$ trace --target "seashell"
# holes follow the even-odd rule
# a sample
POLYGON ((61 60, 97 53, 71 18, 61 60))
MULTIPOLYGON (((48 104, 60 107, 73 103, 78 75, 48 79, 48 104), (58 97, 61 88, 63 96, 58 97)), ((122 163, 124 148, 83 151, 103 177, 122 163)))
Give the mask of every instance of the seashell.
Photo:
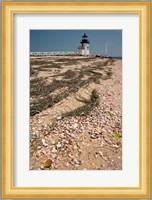
POLYGON ((62 118, 62 116, 60 116, 56 118, 58 119, 56 120, 61 120, 62 118))
POLYGON ((52 154, 51 156, 53 159, 56 158, 56 154, 52 154))
POLYGON ((38 151, 36 154, 36 157, 40 158, 38 157, 40 157, 40 153, 38 151))
POLYGON ((74 123, 73 127, 75 130, 78 126, 78 124, 76 123, 74 123))
POLYGON ((49 145, 44 141, 46 140, 42 138, 42 140, 41 140, 44 147, 47 147, 49 145))
POLYGON ((51 152, 53 153, 57 153, 57 151, 54 147, 51 152))
POLYGON ((44 170, 44 165, 40 165, 40 169, 43 170, 44 170))
POLYGON ((68 162, 64 165, 67 167, 70 165, 68 162))
POLYGON ((69 135, 73 138, 75 138, 77 136, 73 133, 72 133, 69 135))
POLYGON ((75 146, 74 144, 73 149, 76 150, 77 148, 76 144, 75 146))
POLYGON ((56 146, 57 148, 61 148, 62 146, 59 142, 56 146))
POLYGON ((97 158, 99 154, 98 153, 97 151, 95 154, 95 158, 97 158))
POLYGON ((78 149, 78 152, 81 153, 82 152, 81 149, 78 149))
POLYGON ((98 153, 102 158, 103 154, 100 150, 98 153))

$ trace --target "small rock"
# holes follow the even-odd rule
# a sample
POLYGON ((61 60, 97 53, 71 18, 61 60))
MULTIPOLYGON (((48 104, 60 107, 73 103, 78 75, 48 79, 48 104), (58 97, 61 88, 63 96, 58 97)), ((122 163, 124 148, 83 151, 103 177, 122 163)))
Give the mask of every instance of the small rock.
POLYGON ((120 127, 120 123, 116 122, 115 127, 118 128, 120 127))
POLYGON ((48 159, 44 161, 43 162, 44 167, 50 167, 52 163, 52 160, 50 159, 48 159))

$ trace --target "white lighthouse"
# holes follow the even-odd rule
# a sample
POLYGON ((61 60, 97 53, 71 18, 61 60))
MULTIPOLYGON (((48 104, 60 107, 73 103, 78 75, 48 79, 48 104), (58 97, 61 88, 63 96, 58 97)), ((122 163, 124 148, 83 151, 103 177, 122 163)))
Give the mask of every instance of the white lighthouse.
POLYGON ((84 35, 83 34, 82 39, 78 48, 78 51, 80 55, 89 55, 90 54, 89 51, 89 42, 88 37, 85 32, 84 35))

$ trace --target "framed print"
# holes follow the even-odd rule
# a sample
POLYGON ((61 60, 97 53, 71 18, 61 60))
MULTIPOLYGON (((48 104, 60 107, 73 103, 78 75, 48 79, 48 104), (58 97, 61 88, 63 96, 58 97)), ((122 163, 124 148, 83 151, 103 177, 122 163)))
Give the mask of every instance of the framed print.
POLYGON ((3 198, 121 198, 150 198, 150 192, 150 2, 66 2, 2 2, 2 120, 2 177, 3 181, 2 188, 3 198))

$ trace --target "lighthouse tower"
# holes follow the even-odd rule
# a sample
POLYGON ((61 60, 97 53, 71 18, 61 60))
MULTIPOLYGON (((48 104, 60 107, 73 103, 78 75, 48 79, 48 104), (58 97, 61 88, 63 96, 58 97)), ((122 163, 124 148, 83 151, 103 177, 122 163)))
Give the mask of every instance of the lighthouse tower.
POLYGON ((83 34, 82 39, 78 48, 78 51, 80 55, 89 55, 89 42, 88 37, 85 32, 84 35, 83 34))

